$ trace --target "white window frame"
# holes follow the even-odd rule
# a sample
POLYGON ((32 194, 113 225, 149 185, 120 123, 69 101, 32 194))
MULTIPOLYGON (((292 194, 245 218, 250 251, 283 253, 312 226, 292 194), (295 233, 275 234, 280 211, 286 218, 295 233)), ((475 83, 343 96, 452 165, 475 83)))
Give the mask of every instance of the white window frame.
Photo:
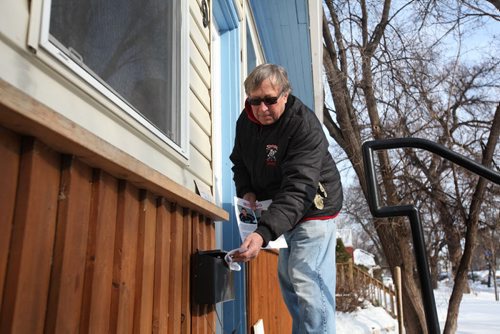
POLYGON ((71 70, 99 93, 129 115, 150 133, 158 138, 179 153, 186 159, 189 159, 189 109, 188 105, 189 79, 189 15, 188 0, 180 0, 180 10, 181 14, 180 23, 180 35, 178 39, 180 43, 179 65, 180 96, 177 96, 177 101, 180 112, 180 145, 174 142, 152 124, 143 116, 137 112, 126 102, 111 89, 95 78, 86 70, 75 61, 62 52, 49 38, 51 0, 44 0, 42 6, 41 11, 40 38, 38 44, 46 51, 71 70))

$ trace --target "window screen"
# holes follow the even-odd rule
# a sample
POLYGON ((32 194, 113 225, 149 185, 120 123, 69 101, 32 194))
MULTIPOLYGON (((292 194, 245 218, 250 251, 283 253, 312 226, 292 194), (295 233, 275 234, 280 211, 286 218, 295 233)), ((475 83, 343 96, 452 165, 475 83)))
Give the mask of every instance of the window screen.
POLYGON ((181 18, 179 1, 149 0, 52 0, 50 8, 49 41, 84 70, 141 115, 152 125, 176 144, 181 145, 181 110, 179 106, 180 94, 180 22, 181 18))

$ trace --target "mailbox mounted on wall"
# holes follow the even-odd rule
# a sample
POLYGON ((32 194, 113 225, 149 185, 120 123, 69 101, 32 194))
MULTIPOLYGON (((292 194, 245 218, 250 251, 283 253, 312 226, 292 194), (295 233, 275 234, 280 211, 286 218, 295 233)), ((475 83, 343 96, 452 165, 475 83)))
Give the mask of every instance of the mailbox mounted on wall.
POLYGON ((235 294, 234 287, 233 273, 229 268, 224 258, 227 252, 219 250, 211 250, 207 251, 198 251, 192 255, 191 295, 195 304, 214 304, 234 299, 235 294))

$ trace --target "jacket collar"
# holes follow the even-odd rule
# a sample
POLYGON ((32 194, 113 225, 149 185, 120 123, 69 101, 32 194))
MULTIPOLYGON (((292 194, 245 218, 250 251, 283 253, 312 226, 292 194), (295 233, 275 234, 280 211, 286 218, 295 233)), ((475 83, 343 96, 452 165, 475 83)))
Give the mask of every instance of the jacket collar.
POLYGON ((257 124, 262 125, 256 118, 253 113, 252 108, 248 101, 249 100, 245 100, 245 109, 244 109, 246 113, 249 120, 257 124))

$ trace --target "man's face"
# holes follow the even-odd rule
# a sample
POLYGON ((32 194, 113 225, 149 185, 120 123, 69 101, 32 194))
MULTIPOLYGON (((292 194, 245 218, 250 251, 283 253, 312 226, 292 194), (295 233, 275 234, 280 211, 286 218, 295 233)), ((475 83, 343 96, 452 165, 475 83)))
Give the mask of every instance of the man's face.
POLYGON ((260 104, 256 105, 251 104, 253 114, 260 123, 264 125, 270 125, 277 121, 281 116, 285 109, 285 105, 288 97, 288 93, 282 93, 280 87, 273 85, 269 79, 265 79, 257 89, 251 92, 248 96, 249 100, 255 99, 259 99, 261 100, 260 104), (266 104, 266 101, 263 101, 264 98, 277 98, 276 103, 272 104, 266 104))

